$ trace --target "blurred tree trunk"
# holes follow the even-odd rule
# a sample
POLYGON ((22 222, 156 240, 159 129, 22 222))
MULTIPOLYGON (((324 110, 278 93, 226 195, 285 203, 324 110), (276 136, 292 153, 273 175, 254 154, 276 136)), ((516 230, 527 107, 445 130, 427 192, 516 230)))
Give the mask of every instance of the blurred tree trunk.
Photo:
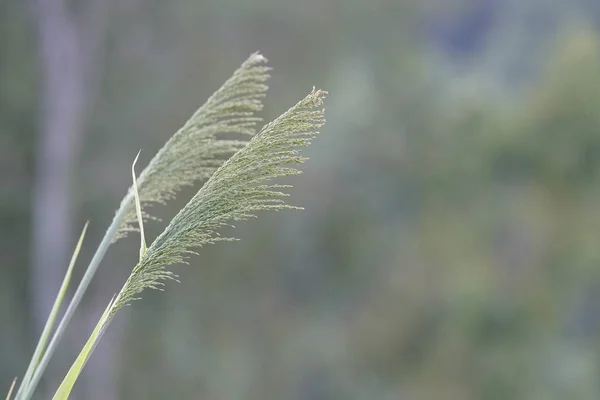
MULTIPOLYGON (((73 227, 76 210, 72 187, 73 171, 77 165, 88 111, 98 89, 108 18, 111 0, 91 0, 78 5, 77 12, 73 9, 74 3, 63 0, 34 0, 33 11, 38 37, 42 83, 42 114, 36 158, 36 173, 33 199, 33 257, 31 271, 34 326, 40 333, 55 297, 74 245, 73 227)), ((115 388, 107 385, 107 380, 103 378, 110 369, 110 357, 106 355, 93 365, 102 384, 101 399, 114 399, 115 388)), ((89 331, 89 321, 85 318, 75 330, 85 340, 89 331)), ((84 398, 93 399, 89 392, 96 392, 95 398, 101 397, 98 390, 86 390, 93 382, 83 382, 84 398)), ((56 387, 53 376, 49 376, 50 389, 56 387)), ((46 392, 44 398, 51 398, 46 392)))

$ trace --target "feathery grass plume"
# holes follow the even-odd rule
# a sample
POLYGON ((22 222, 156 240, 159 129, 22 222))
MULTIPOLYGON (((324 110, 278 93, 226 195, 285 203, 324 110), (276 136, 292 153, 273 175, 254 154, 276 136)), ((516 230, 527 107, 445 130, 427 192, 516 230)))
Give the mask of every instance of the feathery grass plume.
MULTIPOLYGON (((163 204, 170 199, 183 187, 192 185, 198 181, 208 179, 223 162, 223 158, 232 154, 242 148, 248 141, 219 138, 224 134, 255 135, 255 125, 262 119, 254 116, 255 112, 262 110, 262 100, 266 94, 270 68, 266 66, 267 59, 259 53, 253 53, 240 67, 192 116, 179 131, 174 134, 143 171, 138 180, 139 196, 141 204, 145 206, 153 203, 163 204)), ((123 237, 128 231, 137 230, 136 210, 132 201, 133 186, 120 206, 128 208, 114 240, 123 237)))
MULTIPOLYGON (((233 74, 192 116, 179 131, 174 134, 154 157, 143 171, 137 181, 141 206, 161 204, 172 198, 182 188, 208 178, 223 163, 225 158, 242 148, 248 142, 221 137, 226 134, 255 135, 255 125, 262 120, 253 114, 262 109, 262 101, 268 88, 265 83, 268 79, 270 68, 266 66, 267 59, 259 53, 253 53, 233 74)), ((137 219, 134 197, 134 189, 132 185, 123 200, 86 270, 31 379, 19 388, 18 400, 30 400, 64 332, 92 279, 110 244, 123 237, 131 230, 136 230, 135 225, 137 219)))
MULTIPOLYGON (((303 163, 306 159, 300 155, 301 150, 309 145, 312 139, 318 134, 317 129, 326 122, 321 107, 327 92, 313 89, 311 93, 285 113, 267 125, 241 149, 215 171, 213 175, 146 250, 116 297, 111 300, 93 332, 53 398, 59 400, 66 399, 86 362, 106 330, 116 312, 133 300, 145 289, 161 289, 165 280, 177 278, 174 273, 165 268, 170 265, 185 262, 194 249, 217 241, 234 239, 219 236, 216 230, 235 221, 244 220, 255 216, 255 211, 266 210, 301 209, 295 206, 285 204, 282 198, 288 195, 278 190, 290 186, 264 182, 273 178, 300 174, 293 166, 303 163)), ((135 191, 135 174, 133 174, 135 191)), ((140 228, 143 222, 140 218, 140 228)))
POLYGON ((299 170, 291 166, 303 163, 306 159, 299 154, 318 133, 317 131, 325 122, 322 105, 327 92, 313 89, 311 93, 289 110, 267 125, 242 148, 220 167, 189 202, 173 219, 161 235, 157 237, 136 266, 112 306, 111 315, 131 301, 146 288, 160 289, 165 280, 177 277, 165 268, 171 264, 184 263, 193 249, 217 241, 234 239, 219 236, 216 230, 234 221, 245 220, 253 216, 256 211, 267 210, 301 209, 285 203, 282 198, 288 195, 278 190, 291 186, 287 185, 260 183, 274 178, 299 174, 299 170))

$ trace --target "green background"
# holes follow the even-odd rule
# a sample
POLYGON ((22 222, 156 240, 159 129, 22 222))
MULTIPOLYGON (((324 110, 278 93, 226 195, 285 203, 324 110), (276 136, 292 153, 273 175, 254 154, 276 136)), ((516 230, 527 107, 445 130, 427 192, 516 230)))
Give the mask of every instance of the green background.
MULTIPOLYGON (((597 1, 523 0, 321 0, 191 1, 128 0, 105 2, 109 8, 101 49, 93 58, 96 85, 68 174, 71 227, 66 251, 70 252, 85 221, 91 222, 76 276, 80 276, 130 183, 130 165, 140 147, 142 166, 249 54, 260 49, 274 69, 263 117, 270 121, 315 87, 330 91, 326 104, 327 124, 308 152, 303 176, 289 178, 293 203, 307 208, 304 212, 266 213, 235 228, 239 242, 205 246, 189 266, 175 266, 182 283, 168 283, 165 292, 150 292, 117 317, 76 386, 75 399, 343 400, 598 399, 600 395, 600 5, 597 1)), ((40 182, 36 168, 42 144, 44 73, 34 2, 1 0, 0 15, 0 392, 25 370, 41 326, 36 311, 51 304, 36 304, 34 259, 36 222, 32 209, 40 182)), ((112 247, 64 342, 38 397, 47 398, 83 343, 113 293, 118 291, 137 258, 138 238, 133 236, 112 247)), ((164 219, 148 225, 150 241, 194 192, 188 189, 166 207, 153 210, 164 219)), ((104 0, 66 1, 73 16, 104 0)), ((59 289, 55 281, 42 280, 52 293, 59 289)), ((67 264, 55 267, 58 281, 67 264)))

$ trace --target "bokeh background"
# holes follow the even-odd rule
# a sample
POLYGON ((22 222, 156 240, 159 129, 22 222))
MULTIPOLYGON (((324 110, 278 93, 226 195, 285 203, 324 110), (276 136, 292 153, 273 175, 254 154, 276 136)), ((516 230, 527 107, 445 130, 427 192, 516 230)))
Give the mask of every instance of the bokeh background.
MULTIPOLYGON (((0 0, 0 393, 24 371, 79 232, 86 219, 91 221, 77 276, 89 260, 130 183, 130 165, 140 147, 142 166, 249 54, 260 49, 274 69, 263 118, 272 120, 316 86, 330 91, 326 104, 328 123, 307 153, 311 158, 300 177, 291 178, 293 202, 307 208, 302 212, 264 214, 235 228, 239 242, 207 246, 187 267, 175 267, 183 282, 168 284, 166 292, 151 292, 119 315, 88 365, 74 395, 74 399, 343 400, 600 399, 600 2, 593 0, 168 0, 0 0)), ((119 289, 138 257, 137 236, 113 245, 53 362, 37 398, 48 399, 113 293, 119 289)), ((149 226, 151 239, 194 192, 189 189, 166 207, 153 210, 164 219, 149 226)))

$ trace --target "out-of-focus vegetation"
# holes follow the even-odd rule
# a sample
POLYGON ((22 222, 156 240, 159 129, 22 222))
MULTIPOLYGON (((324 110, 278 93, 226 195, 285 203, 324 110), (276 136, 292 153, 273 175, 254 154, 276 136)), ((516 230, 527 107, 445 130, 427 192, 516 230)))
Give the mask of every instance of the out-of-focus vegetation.
MULTIPOLYGON (((268 121, 294 103, 296 95, 315 85, 329 90, 326 128, 309 151, 304 175, 294 179, 293 201, 307 209, 300 213, 268 215, 235 228, 240 242, 204 248, 193 265, 177 269, 186 278, 164 293, 153 294, 119 319, 86 368, 89 388, 99 381, 115 389, 95 396, 124 398, 289 399, 598 399, 600 307, 600 60, 600 7, 593 1, 408 0, 288 2, 284 0, 199 2, 180 0, 168 2, 130 0, 115 5, 103 66, 101 91, 88 121, 77 169, 72 175, 77 221, 92 220, 82 259, 89 258, 129 183, 130 161, 141 146, 148 158, 247 55, 261 49, 275 68, 264 115, 268 121), (98 368, 108 358, 111 369, 98 368)), ((38 333, 30 316, 30 211, 40 98, 36 37, 25 2, 0 1, 0 255, 0 387, 8 388, 14 375, 23 371, 38 333)), ((79 320, 95 319, 137 258, 137 237, 113 248, 79 320)), ((187 199, 158 210, 167 220, 187 199)), ((71 341, 82 343, 89 331, 73 331, 71 341)), ((159 221, 148 226, 150 239, 162 229, 159 221)), ((50 365, 59 371, 73 359, 67 357, 50 365)), ((81 398, 95 398, 83 388, 81 398)))

